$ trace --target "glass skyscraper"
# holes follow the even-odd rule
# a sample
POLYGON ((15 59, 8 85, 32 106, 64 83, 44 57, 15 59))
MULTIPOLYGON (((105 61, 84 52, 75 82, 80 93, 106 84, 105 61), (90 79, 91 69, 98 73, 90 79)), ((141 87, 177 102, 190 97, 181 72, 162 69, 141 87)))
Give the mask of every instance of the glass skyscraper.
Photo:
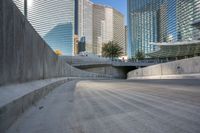
POLYGON ((93 53, 93 3, 89 0, 78 0, 78 32, 79 40, 82 40, 80 39, 85 38, 85 50, 90 53, 93 53))
POLYGON ((173 42, 193 40, 199 39, 199 30, 195 27, 191 25, 200 19, 200 0, 128 0, 128 23, 129 45, 129 56, 135 56, 138 51, 146 53, 153 51, 156 47, 151 43, 173 42))
MULTIPOLYGON (((27 17, 29 21, 35 29, 53 50, 57 50, 58 49, 62 51, 63 55, 73 55, 74 51, 74 41, 75 23, 74 25, 75 19, 75 0, 58 0, 60 1, 54 0, 27 0, 27 17)), ((17 6, 18 6, 22 13, 24 13, 24 0, 13 0, 17 6)))
POLYGON ((61 50, 64 55, 72 55, 77 54, 82 51, 86 51, 93 54, 101 55, 102 49, 102 44, 110 41, 114 41, 118 43, 123 49, 124 56, 126 52, 125 41, 124 17, 121 13, 111 7, 103 5, 98 5, 93 3, 89 0, 27 0, 27 11, 24 5, 24 0, 13 0, 23 14, 26 14, 28 20, 39 34, 47 43, 54 50, 61 50))

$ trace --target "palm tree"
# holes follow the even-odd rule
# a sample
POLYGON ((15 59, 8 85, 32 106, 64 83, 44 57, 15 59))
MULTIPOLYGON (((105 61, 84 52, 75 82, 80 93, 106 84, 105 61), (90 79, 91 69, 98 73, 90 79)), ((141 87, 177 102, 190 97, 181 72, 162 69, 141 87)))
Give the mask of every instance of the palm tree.
POLYGON ((119 44, 115 42, 111 41, 110 41, 107 43, 103 44, 102 51, 102 56, 104 57, 108 57, 112 59, 112 60, 117 57, 121 56, 123 53, 123 48, 119 46, 119 44))

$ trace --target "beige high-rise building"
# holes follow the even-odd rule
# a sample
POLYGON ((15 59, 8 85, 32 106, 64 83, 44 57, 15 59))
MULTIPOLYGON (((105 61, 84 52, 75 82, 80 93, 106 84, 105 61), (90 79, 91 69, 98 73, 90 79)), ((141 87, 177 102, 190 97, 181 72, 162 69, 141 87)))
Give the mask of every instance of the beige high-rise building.
POLYGON ((79 0, 78 3, 78 31, 79 39, 80 41, 83 36, 85 39, 85 50, 90 53, 93 53, 93 3, 89 0, 79 0))
POLYGON ((126 53, 126 49, 125 38, 125 32, 124 21, 124 17, 121 13, 114 9, 113 10, 113 41, 118 43, 123 49, 123 55, 127 54, 126 53))
POLYGON ((124 16, 119 12, 111 7, 103 5, 95 4, 93 6, 93 45, 94 47, 93 52, 98 55, 101 55, 102 53, 102 46, 104 43, 108 43, 109 41, 113 41, 118 43, 123 49, 123 52, 124 56, 126 52, 125 41, 125 33, 124 20, 124 16))
POLYGON ((129 55, 128 54, 128 28, 129 27, 125 26, 125 56, 129 55))

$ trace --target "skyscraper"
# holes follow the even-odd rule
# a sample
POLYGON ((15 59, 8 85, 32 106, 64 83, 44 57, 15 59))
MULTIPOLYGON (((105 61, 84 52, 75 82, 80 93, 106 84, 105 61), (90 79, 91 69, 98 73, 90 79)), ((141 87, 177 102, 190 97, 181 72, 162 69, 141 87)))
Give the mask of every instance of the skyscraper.
POLYGON ((146 53, 150 52, 155 49, 155 46, 151 45, 152 43, 173 42, 191 40, 195 40, 197 35, 199 32, 192 24, 194 21, 200 19, 199 14, 200 14, 198 6, 200 5, 199 0, 147 0, 128 0, 128 16, 129 38, 129 48, 131 49, 131 53, 129 53, 129 56, 135 56, 138 51, 146 53))
POLYGON ((78 3, 78 32, 79 40, 84 37, 85 39, 85 50, 90 53, 93 53, 93 3, 89 0, 79 0, 78 3))
POLYGON ((125 36, 125 30, 124 21, 124 17, 121 13, 114 9, 113 10, 113 41, 116 42, 122 47, 123 51, 123 55, 125 55, 126 51, 125 36))
POLYGON ((124 55, 126 50, 125 47, 125 37, 124 20, 124 16, 119 12, 111 7, 103 5, 95 4, 94 3, 93 10, 93 38, 94 50, 95 54, 99 55, 103 54, 101 50, 104 43, 108 43, 109 41, 113 41, 119 44, 123 49, 123 53, 124 55))
POLYGON ((129 27, 125 26, 125 56, 127 56, 128 52, 128 28, 129 27))
POLYGON ((124 17, 121 13, 109 6, 93 4, 90 0, 62 0, 58 1, 52 0, 27 0, 27 10, 25 10, 24 4, 24 0, 13 0, 22 12, 26 12, 27 18, 29 21, 40 35, 50 46, 54 50, 61 50, 64 55, 72 55, 77 54, 81 51, 86 51, 90 53, 101 55, 102 44, 110 41, 114 41, 118 43, 123 49, 124 55, 126 50, 125 45, 125 36, 124 21, 124 17), (78 39, 79 41, 78 45, 77 43, 78 39))
MULTIPOLYGON (((75 1, 73 0, 62 0, 58 2, 59 1, 51 0, 27 0, 27 16, 28 20, 40 35, 47 43, 54 50, 58 49, 61 50, 64 55, 73 55, 74 53, 74 30, 75 26, 74 22, 75 16, 75 9, 74 11, 75 5, 75 1)), ((24 0, 13 0, 22 12, 24 11, 24 0)))
POLYGON ((93 31, 93 52, 96 54, 101 55, 101 50, 102 44, 105 40, 105 20, 106 22, 105 17, 105 7, 103 6, 94 4, 93 7, 93 28, 94 26, 93 31))

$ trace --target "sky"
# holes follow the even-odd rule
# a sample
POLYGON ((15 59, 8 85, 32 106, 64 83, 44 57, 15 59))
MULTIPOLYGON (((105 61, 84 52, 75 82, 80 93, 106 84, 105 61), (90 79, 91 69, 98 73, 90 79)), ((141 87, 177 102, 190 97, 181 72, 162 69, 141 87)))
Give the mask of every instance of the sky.
POLYGON ((124 15, 125 19, 125 26, 127 23, 127 0, 90 0, 93 2, 99 4, 103 4, 108 5, 116 9, 122 13, 124 15))

